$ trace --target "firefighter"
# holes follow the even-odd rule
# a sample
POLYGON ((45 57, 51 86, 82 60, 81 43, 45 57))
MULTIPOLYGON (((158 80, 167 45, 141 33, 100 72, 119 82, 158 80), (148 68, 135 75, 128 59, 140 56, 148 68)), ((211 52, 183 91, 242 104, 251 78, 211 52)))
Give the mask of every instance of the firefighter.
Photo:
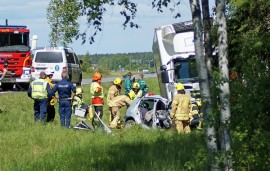
POLYGON ((32 82, 31 83, 28 90, 28 96, 34 100, 34 121, 38 121, 39 120, 43 122, 45 122, 47 111, 47 105, 50 98, 51 100, 52 94, 52 92, 48 83, 45 79, 46 77, 46 75, 44 71, 41 71, 40 74, 40 78, 32 82))
POLYGON ((72 105, 71 100, 72 100, 74 95, 76 92, 76 88, 68 79, 68 75, 66 71, 63 71, 61 75, 62 79, 61 81, 54 86, 53 90, 53 94, 55 94, 57 90, 58 94, 59 98, 58 97, 59 103, 59 108, 60 120, 61 126, 66 126, 64 127, 70 128, 70 123, 72 111, 72 105))
MULTIPOLYGON (((116 78, 113 83, 110 87, 108 91, 107 98, 107 104, 116 97, 120 95, 121 90, 122 80, 120 78, 116 78)), ((110 123, 111 121, 112 117, 111 119, 112 114, 110 112, 109 121, 110 123)))
MULTIPOLYGON (((54 121, 55 115, 55 107, 54 107, 57 100, 56 97, 53 96, 51 100, 48 102, 47 111, 47 122, 51 122, 54 121)), ((51 80, 53 76, 54 72, 55 71, 51 68, 48 68, 45 70, 46 76, 45 80, 49 83, 50 88, 53 89, 54 85, 52 82, 52 80, 51 80)))
POLYGON ((201 106, 201 102, 199 99, 198 101, 192 102, 190 109, 190 127, 193 128, 202 129, 201 127, 202 121, 203 119, 201 114, 200 113, 199 107, 201 106))
POLYGON ((127 94, 131 91, 129 90, 132 90, 132 84, 133 80, 131 79, 132 75, 131 71, 130 73, 129 71, 125 76, 125 94, 127 94))
POLYGON ((109 127, 112 128, 116 128, 118 123, 119 123, 120 119, 120 114, 119 110, 124 106, 130 105, 132 101, 135 97, 135 95, 133 91, 130 91, 128 94, 122 95, 116 97, 112 100, 108 104, 110 112, 112 116, 111 115, 112 121, 110 123, 109 127))
POLYGON ((143 96, 147 94, 148 90, 148 87, 146 83, 143 79, 144 78, 144 74, 139 74, 138 78, 138 82, 140 86, 140 91, 141 89, 142 93, 143 96))
POLYGON ((95 112, 97 113, 100 118, 101 119, 102 119, 103 113, 103 107, 104 103, 103 98, 104 97, 103 90, 103 86, 102 88, 101 83, 102 75, 100 73, 96 72, 94 75, 92 83, 90 87, 90 91, 92 95, 92 104, 94 107, 95 112))
POLYGON ((73 96, 73 100, 72 105, 74 110, 76 110, 76 108, 81 108, 86 110, 85 116, 87 116, 89 120, 92 120, 93 118, 93 114, 90 110, 90 106, 88 106, 84 103, 83 98, 83 89, 81 88, 76 88, 76 93, 74 97, 73 96))
POLYGON ((107 99, 107 103, 109 103, 111 100, 119 95, 120 95, 121 90, 122 80, 120 78, 116 78, 113 83, 110 87, 108 91, 107 99))
POLYGON ((178 133, 188 133, 190 132, 189 121, 190 103, 190 97, 189 95, 185 93, 185 91, 184 87, 182 83, 177 83, 176 88, 177 92, 177 96, 176 94, 173 99, 171 112, 170 115, 172 119, 175 123, 176 129, 178 133))
POLYGON ((135 95, 135 98, 134 99, 141 97, 142 97, 143 94, 141 88, 140 90, 140 86, 139 83, 135 82, 132 87, 132 90, 130 91, 133 91, 135 95))

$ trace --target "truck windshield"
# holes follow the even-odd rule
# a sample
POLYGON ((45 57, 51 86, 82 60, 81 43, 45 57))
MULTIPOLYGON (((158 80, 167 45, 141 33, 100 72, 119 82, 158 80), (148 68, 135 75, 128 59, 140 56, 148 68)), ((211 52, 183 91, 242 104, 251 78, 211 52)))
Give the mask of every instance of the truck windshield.
POLYGON ((40 63, 59 63, 63 62, 62 53, 60 52, 36 52, 35 62, 40 63))
POLYGON ((177 82, 184 82, 182 83, 196 81, 198 77, 196 66, 195 58, 190 60, 183 60, 179 62, 175 63, 175 77, 177 82))
POLYGON ((30 50, 29 43, 29 33, 20 33, 16 34, 12 33, 0 33, 0 51, 11 52, 26 52, 30 50))

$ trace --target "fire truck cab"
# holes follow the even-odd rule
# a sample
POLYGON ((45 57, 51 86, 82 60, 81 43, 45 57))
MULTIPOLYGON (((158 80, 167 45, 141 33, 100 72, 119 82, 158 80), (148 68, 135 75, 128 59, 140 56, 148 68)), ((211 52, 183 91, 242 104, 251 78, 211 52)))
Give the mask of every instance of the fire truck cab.
POLYGON ((0 78, 3 74, 3 70, 5 67, 8 71, 5 77, 1 81, 3 86, 5 84, 10 84, 14 85, 23 84, 29 85, 30 81, 30 76, 31 72, 30 68, 32 63, 31 56, 30 58, 31 53, 29 43, 29 36, 30 32, 28 28, 25 26, 12 25, 8 25, 6 20, 6 25, 0 25, 0 78))

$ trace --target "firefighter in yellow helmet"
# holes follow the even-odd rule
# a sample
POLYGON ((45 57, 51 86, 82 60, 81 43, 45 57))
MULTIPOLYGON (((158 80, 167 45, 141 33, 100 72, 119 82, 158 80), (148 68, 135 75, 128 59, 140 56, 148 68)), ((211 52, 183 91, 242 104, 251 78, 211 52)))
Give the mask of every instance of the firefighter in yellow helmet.
MULTIPOLYGON (((110 87, 108 91, 107 98, 107 104, 116 97, 120 95, 121 90, 122 80, 120 78, 116 78, 113 82, 113 83, 110 87)), ((111 116, 113 115, 110 112, 109 121, 110 123, 112 120, 111 116)))
POLYGON ((83 89, 79 87, 80 88, 76 88, 76 93, 74 97, 73 96, 73 101, 72 105, 74 110, 76 110, 76 108, 81 108, 86 110, 85 114, 85 118, 87 116, 89 120, 92 120, 93 119, 93 115, 91 107, 86 105, 83 100, 83 89))
POLYGON ((132 88, 131 92, 132 90, 135 94, 135 99, 139 97, 142 97, 143 92, 142 91, 141 89, 140 91, 140 87, 139 83, 135 82, 132 87, 132 88))
POLYGON ((94 107, 95 112, 98 114, 101 119, 102 119, 103 113, 103 107, 104 103, 103 99, 104 97, 103 90, 103 86, 102 88, 101 83, 102 75, 99 73, 98 72, 94 73, 94 74, 92 83, 90 87, 90 91, 92 95, 92 104, 94 107))
POLYGON ((112 121, 110 123, 109 127, 112 128, 116 128, 118 123, 120 120, 120 114, 119 110, 124 106, 130 105, 132 101, 133 99, 134 101, 135 95, 132 91, 125 95, 121 95, 116 97, 110 101, 108 105, 109 107, 110 112, 112 116, 111 115, 112 121))
POLYGON ((177 83, 176 87, 177 93, 173 99, 171 112, 170 115, 172 119, 175 123, 176 129, 178 133, 189 133, 190 131, 189 122, 190 104, 190 97, 189 95, 185 93, 184 85, 181 83, 177 83))
POLYGON ((199 109, 201 105, 201 100, 197 100, 197 101, 192 102, 190 109, 190 126, 193 130, 193 128, 202 129, 201 126, 203 119, 201 114, 200 113, 200 109, 199 109))
MULTIPOLYGON (((55 107, 54 107, 57 101, 57 100, 55 96, 52 96, 52 98, 49 102, 47 108, 47 122, 51 122, 54 121, 55 115, 55 107)), ((46 77, 45 79, 49 84, 50 88, 53 89, 54 85, 52 82, 52 78, 54 74, 54 69, 52 68, 48 68, 46 69, 45 70, 46 77)))

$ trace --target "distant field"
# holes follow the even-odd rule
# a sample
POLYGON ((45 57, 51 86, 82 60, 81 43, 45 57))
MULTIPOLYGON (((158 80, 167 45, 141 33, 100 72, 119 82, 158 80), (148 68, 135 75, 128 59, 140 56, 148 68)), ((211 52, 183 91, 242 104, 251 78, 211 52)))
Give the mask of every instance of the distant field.
MULTIPOLYGON (((0 94, 1 108, 3 112, 0 115, 0 171, 19 170, 72 170, 102 170, 106 171, 111 170, 122 170, 126 171, 145 170, 173 170, 177 171, 182 170, 207 170, 208 157, 204 143, 203 135, 199 132, 194 132, 189 135, 178 135, 172 130, 146 130, 138 126, 128 129, 121 129, 113 130, 113 135, 108 135, 100 129, 93 131, 80 131, 71 129, 67 129, 60 127, 58 111, 58 104, 57 107, 55 122, 46 125, 33 122, 33 101, 27 97, 26 92, 0 94)), ((158 94, 159 91, 156 78, 146 79, 151 92, 158 94)), ((84 91, 84 101, 88 104, 90 101, 89 84, 82 87, 84 91)), ((104 121, 108 124, 108 113, 107 104, 104 107, 104 121)), ((71 124, 74 125, 80 121, 73 116, 71 124)), ((104 84, 104 89, 108 90, 109 84, 104 84)), ((125 108, 121 110, 123 118, 125 108)))

